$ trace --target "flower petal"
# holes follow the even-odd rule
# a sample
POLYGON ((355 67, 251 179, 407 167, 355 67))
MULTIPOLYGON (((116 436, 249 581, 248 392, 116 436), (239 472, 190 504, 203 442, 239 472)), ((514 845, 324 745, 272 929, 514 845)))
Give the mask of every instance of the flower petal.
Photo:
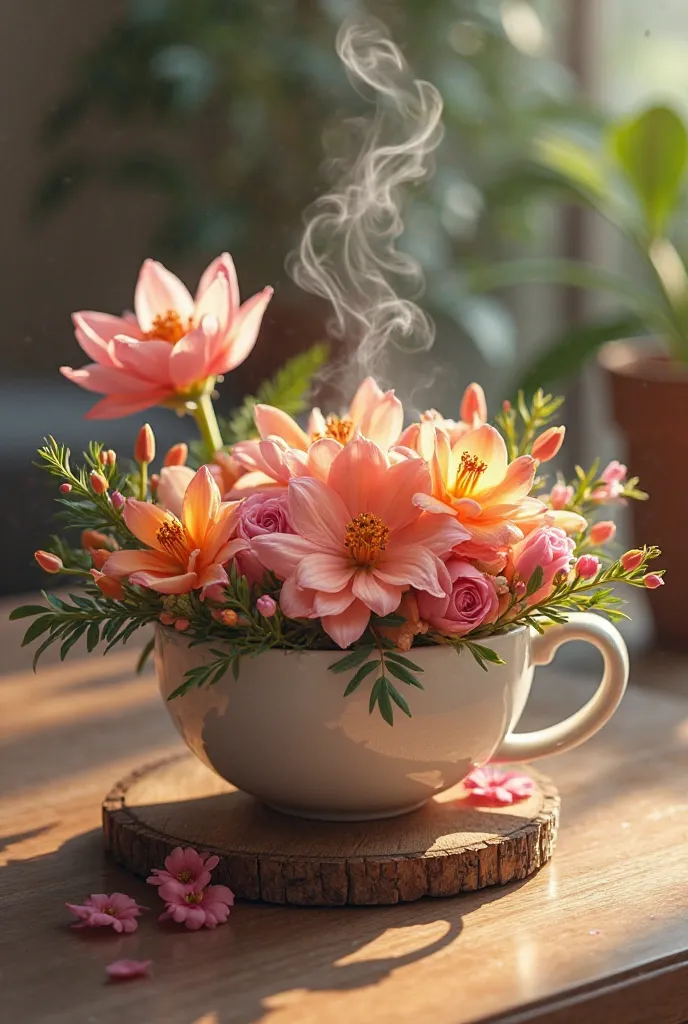
POLYGON ((352 590, 354 595, 376 614, 382 616, 387 615, 396 610, 400 604, 402 593, 402 588, 385 582, 379 578, 377 573, 361 569, 354 575, 352 590))
POLYGON ((489 490, 483 490, 479 496, 480 504, 520 503, 528 494, 532 487, 536 469, 536 462, 531 456, 525 455, 519 457, 510 463, 501 480, 489 490))
POLYGON ((201 326, 205 317, 210 318, 218 325, 218 332, 225 335, 230 323, 232 314, 232 301, 230 295, 229 282, 224 274, 220 273, 215 275, 208 286, 201 293, 200 286, 196 297, 194 313, 194 321, 196 325, 201 326))
POLYGON ((308 437, 292 417, 283 411, 269 405, 257 404, 254 409, 254 418, 257 429, 262 439, 274 436, 282 438, 289 446, 303 451, 307 450, 310 442, 308 437))
POLYGON ((160 505, 172 513, 177 519, 181 520, 182 512, 183 498, 187 488, 196 473, 190 466, 170 466, 161 468, 159 482, 156 496, 160 505))
POLYGON ((293 574, 284 583, 281 589, 279 603, 282 611, 288 618, 309 618, 313 613, 314 592, 303 590, 296 586, 293 574))
POLYGON ((151 382, 146 380, 131 372, 131 370, 113 366, 109 367, 96 363, 92 363, 78 369, 65 366, 60 367, 60 372, 69 380, 88 391, 105 394, 124 394, 129 393, 147 395, 152 389, 151 382))
POLYGON ((208 371, 210 347, 210 338, 201 327, 191 331, 173 347, 168 358, 169 376, 176 389, 181 389, 189 387, 193 384, 205 380, 209 375, 208 371))
POLYGON ((144 572, 166 576, 178 573, 180 568, 179 563, 170 556, 159 551, 143 550, 128 550, 114 552, 105 562, 102 570, 104 575, 119 578, 128 577, 131 573, 144 572))
POLYGON ((236 270, 231 255, 225 251, 208 265, 201 278, 197 289, 195 302, 198 310, 204 295, 218 277, 223 277, 227 283, 230 308, 230 316, 234 316, 240 305, 240 298, 236 270))
POLYGON ((333 554, 346 554, 345 539, 346 527, 350 517, 344 504, 337 494, 321 481, 307 477, 290 480, 288 491, 289 517, 296 532, 323 551, 333 554))
POLYGON ((143 263, 136 286, 134 306, 138 322, 143 332, 150 331, 157 316, 163 316, 170 311, 176 312, 183 322, 192 317, 194 310, 194 303, 188 290, 180 280, 160 263, 148 258, 143 263))
POLYGON ((486 463, 486 468, 481 477, 476 492, 476 496, 488 490, 502 480, 506 471, 508 462, 506 445, 500 433, 492 425, 484 424, 474 430, 470 430, 461 437, 452 448, 453 459, 459 460, 464 452, 486 463))
POLYGON ((76 338, 81 348, 91 359, 105 366, 117 365, 113 359, 109 343, 117 335, 123 335, 136 336, 140 333, 136 327, 119 317, 93 311, 80 311, 72 315, 76 338))
POLYGON ((421 514, 421 510, 413 502, 414 495, 419 492, 430 492, 430 475, 424 462, 420 459, 403 460, 385 471, 383 484, 371 496, 370 511, 379 516, 392 531, 400 530, 417 520, 421 514))
POLYGON ((370 611, 360 600, 354 600, 346 610, 338 614, 323 616, 321 621, 323 628, 339 647, 346 648, 359 639, 367 627, 370 617, 370 611))
POLYGON ((85 419, 109 419, 127 416, 161 404, 170 394, 169 390, 152 389, 138 393, 113 393, 97 402, 86 415, 85 419))
POLYGON ((398 548, 391 542, 387 549, 382 555, 379 567, 374 570, 377 580, 397 586, 406 586, 411 585, 436 597, 443 597, 445 592, 439 581, 439 568, 442 564, 437 557, 421 545, 408 545, 398 548))
POLYGON ((202 548, 206 534, 210 530, 218 515, 221 501, 219 489, 212 474, 206 466, 201 466, 188 486, 184 496, 182 514, 182 521, 187 532, 192 540, 194 546, 202 548))
POLYGON ((388 469, 387 459, 381 449, 373 442, 361 437, 357 437, 342 448, 332 463, 328 480, 329 488, 339 495, 348 511, 347 520, 363 512, 371 511, 372 505, 384 484, 385 475, 388 469))
POLYGON ((343 589, 355 574, 356 568, 345 555, 326 554, 319 552, 305 556, 298 566, 294 576, 295 582, 300 588, 335 593, 343 589))
POLYGON ((216 374, 229 372, 244 361, 254 347, 265 311, 273 293, 273 288, 267 287, 262 292, 258 293, 245 302, 238 311, 230 328, 228 337, 217 353, 211 367, 211 373, 216 374))
POLYGON ((170 523, 171 515, 160 507, 151 503, 128 498, 124 507, 123 514, 126 525, 137 538, 149 547, 159 551, 164 551, 157 538, 158 532, 163 525, 170 523))
POLYGON ((254 538, 251 543, 251 548, 265 568, 272 571, 281 579, 285 580, 294 573, 303 558, 316 550, 313 544, 301 537, 287 534, 270 534, 254 538))
POLYGON ((130 582, 153 590, 159 593, 168 594, 186 594, 199 586, 197 573, 192 572, 174 576, 161 577, 150 573, 141 572, 133 574, 130 578, 130 582))
POLYGON ((336 593, 316 592, 309 591, 308 593, 314 593, 312 608, 312 614, 321 618, 326 615, 334 615, 339 614, 347 609, 355 599, 351 586, 348 586, 336 593))
MULTIPOLYGON (((470 538, 471 531, 452 514, 443 515, 424 513, 416 521, 394 535, 392 543, 396 545, 403 545, 410 544, 423 546, 433 553, 440 556, 449 554, 456 545, 470 538)), ((445 506, 445 511, 450 512, 445 506)))
POLYGON ((170 359, 175 347, 164 341, 137 341, 117 335, 112 342, 113 352, 116 358, 129 375, 134 375, 141 380, 153 385, 170 387, 170 359))

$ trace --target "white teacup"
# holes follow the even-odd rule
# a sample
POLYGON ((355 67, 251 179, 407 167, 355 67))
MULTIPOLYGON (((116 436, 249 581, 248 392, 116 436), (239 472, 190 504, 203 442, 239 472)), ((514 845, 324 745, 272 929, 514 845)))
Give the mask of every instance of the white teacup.
POLYGON ((305 817, 334 820, 362 820, 394 816, 418 808, 431 797, 461 782, 473 769, 490 761, 527 761, 561 752, 585 742, 609 720, 622 698, 628 679, 628 654, 619 632, 603 618, 588 613, 573 615, 567 624, 554 626, 541 636, 524 627, 484 641, 504 659, 505 665, 489 665, 485 672, 469 653, 442 646, 414 648, 408 657, 423 668, 423 691, 393 682, 406 693, 413 717, 409 719, 397 708, 392 728, 368 708, 370 686, 366 682, 348 697, 342 695, 350 677, 328 670, 343 655, 336 652, 291 652, 272 650, 242 662, 238 681, 229 672, 213 686, 167 701, 189 669, 214 659, 209 648, 218 644, 191 646, 183 635, 162 627, 157 629, 156 660, 160 689, 175 726, 191 750, 225 780, 281 811, 305 817), (532 733, 514 733, 529 695, 535 665, 549 663, 560 645, 569 640, 585 640, 602 652, 605 672, 596 693, 583 708, 560 723, 532 733))

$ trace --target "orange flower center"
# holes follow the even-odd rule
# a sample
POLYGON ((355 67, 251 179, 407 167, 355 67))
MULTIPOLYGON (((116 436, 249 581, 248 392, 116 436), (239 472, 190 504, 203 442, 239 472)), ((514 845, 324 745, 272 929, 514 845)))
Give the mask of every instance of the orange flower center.
POLYGON ((315 441, 325 437, 333 439, 345 446, 354 434, 354 425, 352 420, 332 415, 328 415, 325 421, 325 433, 317 432, 312 435, 312 440, 315 441))
POLYGON ((185 324, 176 310, 168 310, 163 314, 159 314, 154 318, 152 328, 143 335, 146 340, 160 340, 168 342, 173 345, 182 339, 193 327, 193 322, 190 317, 185 324))
POLYGON ((200 904, 203 900, 204 893, 202 891, 198 893, 189 893, 185 895, 187 903, 196 905, 200 904))
POLYGON ((191 881, 192 877, 192 873, 187 869, 180 871, 177 877, 179 881, 186 884, 191 881))
POLYGON ((487 468, 487 463, 475 456, 470 455, 466 450, 462 454, 454 488, 455 495, 466 496, 470 494, 475 490, 480 478, 487 468))
POLYGON ((374 568, 379 564, 380 556, 386 547, 390 532, 389 527, 377 516, 371 513, 361 513, 349 522, 346 529, 345 545, 354 562, 359 566, 367 568, 374 568))
POLYGON ((156 534, 156 539, 161 546, 167 553, 180 562, 186 564, 188 557, 188 547, 184 528, 180 522, 174 517, 170 516, 159 528, 156 534))

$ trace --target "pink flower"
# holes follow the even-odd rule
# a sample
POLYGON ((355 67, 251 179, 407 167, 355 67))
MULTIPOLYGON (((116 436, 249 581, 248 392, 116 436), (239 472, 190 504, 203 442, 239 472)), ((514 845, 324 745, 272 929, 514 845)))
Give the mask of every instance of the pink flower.
POLYGON ((600 559, 596 556, 586 554, 580 556, 575 563, 575 570, 576 576, 585 579, 591 579, 595 577, 599 571, 601 566, 600 559))
POLYGON ((320 618, 325 631, 344 649, 364 634, 372 612, 383 617, 398 608, 403 592, 410 586, 442 598, 450 582, 441 557, 468 537, 468 531, 450 515, 423 515, 414 499, 429 492, 431 484, 427 468, 421 459, 409 458, 393 463, 385 452, 373 442, 359 437, 337 451, 325 480, 302 476, 289 481, 288 498, 289 518, 296 534, 267 534, 253 538, 252 549, 264 565, 284 581, 280 599, 281 610, 290 618, 320 618))
POLYGON ((532 447, 532 456, 540 462, 549 461, 556 456, 562 446, 565 434, 565 427, 559 426, 549 428, 536 438, 532 447))
POLYGON ((71 484, 67 482, 65 482, 59 485, 59 491, 63 494, 67 494, 71 492, 73 488, 71 484))
POLYGON ((73 925, 74 928, 97 927, 111 927, 118 933, 130 933, 136 931, 138 927, 137 917, 141 914, 141 907, 130 897, 121 893, 114 893, 110 895, 102 894, 93 894, 85 900, 83 905, 65 904, 72 914, 79 918, 79 923, 73 925))
POLYGON ((118 511, 122 509, 124 505, 126 500, 122 494, 118 491, 114 491, 111 495, 111 502, 114 508, 118 511))
POLYGON ((560 573, 568 573, 572 560, 575 543, 560 528, 550 526, 546 526, 533 531, 522 541, 514 545, 510 554, 509 576, 527 584, 537 567, 541 567, 543 571, 542 583, 538 590, 528 597, 528 605, 534 605, 549 595, 554 585, 554 577, 560 573))
MULTIPOLYGON (((215 583, 228 584, 228 577, 224 565, 239 551, 248 545, 242 538, 232 539, 238 520, 238 503, 222 503, 217 485, 207 467, 200 467, 185 491, 180 519, 160 506, 129 498, 122 514, 128 527, 145 548, 119 551, 110 556, 103 568, 104 574, 119 579, 128 578, 130 583, 149 588, 163 594, 184 594, 196 589, 203 590, 215 583)), ((184 471, 185 467, 170 467, 162 472, 184 471)))
POLYGON ((256 608, 261 615, 267 618, 274 616, 277 610, 277 604, 271 596, 267 595, 263 595, 256 600, 256 608))
POLYGON ((589 537, 592 542, 600 545, 609 542, 616 535, 616 526, 614 522, 610 521, 601 521, 594 524, 590 529, 589 537))
POLYGON ((184 886, 190 893, 197 884, 202 888, 209 884, 211 879, 211 872, 219 862, 219 857, 208 854, 200 854, 193 848, 176 847, 166 859, 164 869, 152 869, 152 874, 148 877, 147 882, 153 885, 160 885, 170 882, 184 886))
POLYGON ((135 316, 120 317, 85 310, 73 315, 77 341, 93 362, 80 369, 60 368, 66 377, 87 390, 105 395, 90 411, 88 418, 112 418, 126 415, 166 402, 183 408, 190 399, 198 398, 218 375, 229 372, 244 361, 253 348, 272 289, 266 288, 241 305, 235 269, 231 257, 226 253, 211 263, 203 274, 194 300, 180 280, 157 261, 146 260, 141 269, 134 298, 135 316))
POLYGON ((645 576, 643 581, 647 589, 653 590, 665 585, 662 577, 655 574, 650 574, 645 576))
POLYGON ((626 480, 627 472, 627 467, 614 459, 607 466, 601 474, 601 478, 604 483, 609 484, 615 482, 622 482, 626 480))
POLYGON ((535 792, 535 781, 527 775, 514 771, 504 771, 489 767, 484 767, 473 771, 463 782, 464 787, 469 790, 468 798, 472 803, 490 805, 509 805, 515 802, 527 799, 535 792))
POLYGON ((549 504, 553 510, 559 510, 563 509, 573 500, 574 494, 574 487, 562 483, 558 483, 553 486, 549 496, 549 504))
POLYGON ((484 392, 482 387, 476 383, 472 383, 467 386, 464 392, 460 408, 460 416, 462 421, 471 427, 474 427, 486 422, 487 418, 487 406, 484 392))
POLYGON ((615 460, 609 463, 601 475, 602 486, 593 491, 591 496, 592 500, 600 504, 625 503, 621 497, 623 491, 627 473, 627 467, 615 460))
POLYGON ((466 634, 481 625, 497 619, 499 602, 495 586, 491 577, 485 575, 469 563, 459 558, 452 558, 446 562, 452 586, 451 593, 440 598, 424 593, 417 594, 418 610, 421 618, 437 631, 444 634, 459 636, 466 634))
POLYGON ((171 919, 178 923, 184 923, 189 930, 198 930, 204 926, 213 929, 227 920, 231 907, 234 903, 234 896, 230 889, 224 886, 207 886, 197 883, 190 889, 178 882, 166 882, 160 885, 159 894, 166 904, 166 911, 160 916, 159 921, 171 919))
MULTIPOLYGON (((485 395, 481 386, 476 383, 471 383, 466 388, 463 394, 460 409, 460 421, 445 418, 441 413, 434 409, 427 410, 421 414, 420 419, 421 423, 429 423, 444 432, 448 439, 450 446, 454 446, 466 433, 479 427, 487 421, 487 407, 485 395)), ((414 423, 404 431, 399 440, 399 445, 415 448, 417 435, 420 424, 414 423)))
POLYGON ((625 570, 629 572, 635 570, 642 564, 644 557, 644 552, 639 549, 631 549, 623 554, 620 559, 621 564, 625 570))
POLYGON ((152 960, 139 961, 139 960, 122 959, 113 962, 106 966, 106 972, 110 980, 116 981, 125 980, 148 976, 152 960))
POLYGON ((240 507, 237 535, 247 541, 247 549, 237 554, 237 565, 239 572, 247 578, 250 584, 261 581, 265 574, 265 568, 249 546, 255 537, 275 533, 294 534, 289 519, 287 495, 285 491, 270 491, 251 495, 244 500, 240 507))

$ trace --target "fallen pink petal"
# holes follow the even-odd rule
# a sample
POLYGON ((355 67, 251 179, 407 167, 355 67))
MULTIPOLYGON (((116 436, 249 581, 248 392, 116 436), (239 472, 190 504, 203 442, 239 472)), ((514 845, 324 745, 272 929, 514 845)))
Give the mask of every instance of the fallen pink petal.
POLYGON ((122 959, 113 962, 106 966, 106 972, 110 980, 114 981, 127 980, 149 976, 152 960, 138 960, 122 959))
POLYGON ((493 806, 498 805, 508 805, 530 798, 535 791, 535 782, 529 775, 515 771, 504 771, 494 768, 487 767, 474 770, 464 781, 463 786, 468 792, 466 799, 477 805, 493 806))
POLYGON ((79 919, 78 923, 74 924, 73 928, 95 928, 112 927, 117 933, 130 933, 136 931, 138 927, 137 917, 141 914, 142 908, 130 897, 121 893, 108 894, 92 894, 80 905, 68 903, 65 904, 72 914, 79 919))

